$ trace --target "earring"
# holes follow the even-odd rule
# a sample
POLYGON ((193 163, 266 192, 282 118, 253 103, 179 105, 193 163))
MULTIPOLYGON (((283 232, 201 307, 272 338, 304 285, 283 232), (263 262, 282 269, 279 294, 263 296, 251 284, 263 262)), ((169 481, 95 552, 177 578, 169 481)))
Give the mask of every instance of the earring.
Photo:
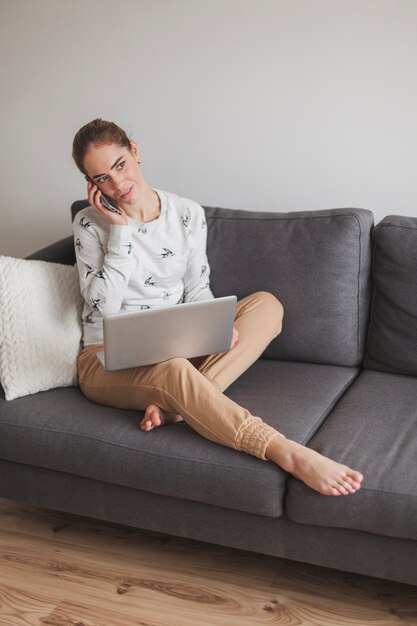
POLYGON ((139 165, 142 161, 140 158, 138 161, 138 163, 139 165))

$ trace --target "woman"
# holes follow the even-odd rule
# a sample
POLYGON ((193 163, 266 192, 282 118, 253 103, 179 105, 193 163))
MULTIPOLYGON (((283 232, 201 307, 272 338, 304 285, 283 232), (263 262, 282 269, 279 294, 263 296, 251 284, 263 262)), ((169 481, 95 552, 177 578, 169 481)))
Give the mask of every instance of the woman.
POLYGON ((74 221, 74 236, 81 291, 85 301, 83 316, 83 346, 78 359, 80 389, 91 401, 114 407, 146 411, 139 427, 144 431, 172 422, 184 420, 201 435, 213 441, 275 463, 320 493, 326 495, 347 495, 359 490, 363 477, 361 473, 290 440, 223 394, 224 390, 250 366, 281 331, 283 308, 279 301, 269 292, 257 292, 238 301, 230 351, 192 359, 176 358, 154 365, 115 371, 104 371, 95 354, 103 348, 102 316, 106 314, 183 302, 213 299, 209 280, 210 270, 206 254, 207 227, 203 208, 195 202, 150 187, 143 177, 138 146, 114 123, 96 119, 82 127, 73 140, 73 157, 77 166, 87 179, 89 207, 79 212, 74 221), (100 201, 101 191, 120 208, 120 214, 107 210, 100 201))

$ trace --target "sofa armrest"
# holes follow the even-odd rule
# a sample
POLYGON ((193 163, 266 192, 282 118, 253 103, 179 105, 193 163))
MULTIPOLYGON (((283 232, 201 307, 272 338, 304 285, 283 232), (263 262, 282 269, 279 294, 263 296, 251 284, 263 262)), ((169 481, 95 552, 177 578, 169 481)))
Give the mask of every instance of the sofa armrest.
POLYGON ((26 258, 28 260, 41 260, 51 262, 60 263, 68 265, 74 265, 76 262, 74 247, 74 241, 73 236, 70 236, 53 243, 46 247, 35 252, 26 258))

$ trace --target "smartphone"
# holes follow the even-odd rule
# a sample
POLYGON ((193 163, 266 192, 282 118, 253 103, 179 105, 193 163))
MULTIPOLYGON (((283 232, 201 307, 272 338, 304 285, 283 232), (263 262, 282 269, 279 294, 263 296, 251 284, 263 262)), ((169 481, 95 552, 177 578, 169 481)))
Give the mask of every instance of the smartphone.
POLYGON ((101 193, 100 200, 101 204, 107 209, 120 215, 122 215, 122 213, 120 209, 115 205, 114 200, 110 199, 106 194, 101 193))
MULTIPOLYGON (((101 204, 107 209, 120 215, 122 215, 122 211, 118 208, 113 199, 101 192, 100 199, 101 204)), ((93 181, 92 181, 90 177, 86 175, 85 179, 93 184, 97 184, 93 181)))

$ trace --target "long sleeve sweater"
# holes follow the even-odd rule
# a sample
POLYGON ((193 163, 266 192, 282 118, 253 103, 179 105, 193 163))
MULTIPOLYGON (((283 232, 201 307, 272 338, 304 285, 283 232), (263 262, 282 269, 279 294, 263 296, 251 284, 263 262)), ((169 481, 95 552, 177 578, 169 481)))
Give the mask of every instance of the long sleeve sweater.
POLYGON ((188 302, 214 299, 209 282, 210 270, 206 252, 207 226, 204 210, 199 204, 189 199, 180 197, 175 194, 154 189, 161 201, 160 217, 145 224, 128 217, 128 225, 113 225, 102 218, 96 209, 90 206, 77 213, 73 223, 76 256, 84 305, 82 316, 84 345, 103 342, 103 316, 123 312, 133 311, 188 302))

